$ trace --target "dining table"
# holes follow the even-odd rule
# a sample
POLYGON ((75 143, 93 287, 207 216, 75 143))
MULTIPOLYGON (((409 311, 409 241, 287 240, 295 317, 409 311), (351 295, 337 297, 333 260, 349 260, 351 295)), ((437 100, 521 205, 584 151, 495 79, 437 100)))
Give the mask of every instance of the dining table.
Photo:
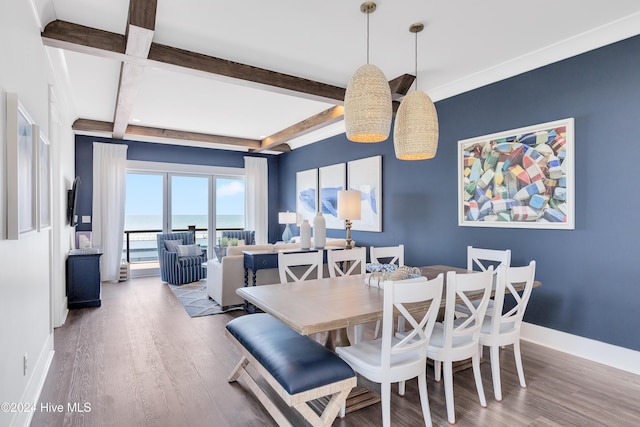
MULTIPOLYGON (((337 347, 351 345, 346 331, 349 327, 383 319, 383 289, 377 285, 368 283, 369 277, 366 273, 346 276, 268 285, 250 286, 237 289, 236 293, 250 303, 275 317, 299 333, 305 335, 327 332, 326 346, 333 351, 337 347)), ((432 279, 442 273, 444 277, 443 297, 440 308, 445 308, 446 272, 453 271, 460 275, 472 272, 465 268, 443 265, 418 267, 423 276, 432 279)), ((347 401, 347 413, 379 401, 379 397, 369 395, 364 399, 364 393, 361 389, 354 392, 358 397, 347 401)), ((429 302, 407 305, 409 312, 420 312, 428 309, 429 302)), ((516 291, 522 291, 525 283, 515 286, 516 291)), ((534 287, 540 286, 541 282, 535 281, 534 287)), ((483 294, 479 292, 478 299, 483 294)), ((468 295, 471 300, 474 295, 468 295)))
MULTIPOLYGON (((301 334, 309 335, 321 332, 328 332, 326 346, 332 350, 336 347, 350 345, 346 331, 348 327, 382 319, 383 311, 383 289, 377 286, 367 284, 367 275, 359 274, 347 276, 268 285, 250 286, 237 289, 237 294, 263 311, 269 313, 301 334)), ((465 268, 443 265, 419 267, 421 274, 431 280, 443 272, 445 283, 444 292, 446 288, 446 272, 453 271, 461 275, 471 272, 465 268)), ((417 303, 409 306, 410 312, 419 312, 428 308, 428 303, 417 303)), ((446 301, 444 295, 440 306, 444 308, 446 301)), ((540 282, 535 281, 534 287, 541 286, 540 282)))

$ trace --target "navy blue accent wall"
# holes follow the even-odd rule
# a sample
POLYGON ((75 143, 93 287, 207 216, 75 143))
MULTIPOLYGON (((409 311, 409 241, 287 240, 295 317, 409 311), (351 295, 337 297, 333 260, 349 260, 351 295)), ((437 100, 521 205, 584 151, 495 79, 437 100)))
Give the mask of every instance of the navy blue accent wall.
MULTIPOLYGON (((93 161, 93 142, 124 144, 128 145, 127 160, 134 160, 184 164, 243 168, 246 153, 242 152, 194 147, 179 146, 157 143, 131 141, 85 136, 76 136, 75 147, 75 161, 76 175, 80 176, 81 182, 78 194, 78 215, 92 215, 93 161)), ((265 157, 268 161, 270 200, 277 201, 278 187, 278 157, 271 155, 254 155, 258 157, 265 157)), ((278 241, 281 234, 278 230, 277 218, 278 208, 276 202, 269 202, 269 241, 278 241)), ((77 227, 78 231, 91 230, 91 224, 83 224, 79 223, 77 227)))
MULTIPOLYGON (((295 172, 380 154, 383 158, 383 233, 352 232, 358 246, 405 244, 407 265, 443 264, 466 265, 466 245, 512 250, 512 265, 523 265, 534 259, 538 264, 536 277, 543 287, 535 288, 524 320, 535 324, 635 350, 640 350, 638 307, 640 303, 640 268, 638 242, 640 235, 638 184, 637 131, 640 123, 640 37, 634 37, 437 103, 440 127, 439 149, 435 159, 415 162, 396 160, 391 139, 377 144, 349 143, 344 134, 283 154, 280 159, 279 209, 295 209, 295 172), (457 141, 463 139, 560 119, 575 117, 576 230, 550 230, 459 227, 457 223, 457 141)), ((343 237, 345 230, 328 230, 328 236, 343 237)))

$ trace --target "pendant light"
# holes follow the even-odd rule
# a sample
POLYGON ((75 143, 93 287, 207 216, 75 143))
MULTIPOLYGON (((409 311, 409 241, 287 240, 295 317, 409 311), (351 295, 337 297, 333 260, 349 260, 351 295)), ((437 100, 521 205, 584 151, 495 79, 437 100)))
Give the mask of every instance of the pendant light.
POLYGON ((410 26, 409 31, 415 34, 415 62, 416 90, 407 95, 402 101, 396 115, 394 130, 394 146, 396 157, 401 160, 421 160, 433 158, 436 154, 438 143, 438 121, 436 108, 429 96, 425 93, 417 90, 417 57, 418 53, 417 42, 417 33, 423 30, 424 25, 419 22, 410 26))
POLYGON ((390 86, 383 72, 376 66, 369 64, 369 14, 376 10, 376 2, 364 2, 360 7, 361 12, 367 14, 367 64, 359 68, 350 79, 346 89, 344 105, 344 118, 347 138, 352 141, 365 143, 385 141, 389 136, 392 117, 392 103, 390 86))

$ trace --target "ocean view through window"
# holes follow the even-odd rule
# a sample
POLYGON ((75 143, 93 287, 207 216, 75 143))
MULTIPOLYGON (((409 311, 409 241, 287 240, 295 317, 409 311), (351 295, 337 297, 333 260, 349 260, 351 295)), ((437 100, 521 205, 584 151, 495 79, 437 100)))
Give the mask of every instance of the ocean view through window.
POLYGON ((127 192, 125 212, 125 240, 122 257, 132 263, 156 262, 158 258, 156 236, 159 232, 187 230, 191 226, 196 226, 196 243, 205 249, 217 243, 223 229, 243 229, 245 225, 244 202, 244 177, 220 177, 208 175, 193 175, 162 173, 128 172, 127 177, 127 192), (217 231, 209 234, 210 228, 217 231))

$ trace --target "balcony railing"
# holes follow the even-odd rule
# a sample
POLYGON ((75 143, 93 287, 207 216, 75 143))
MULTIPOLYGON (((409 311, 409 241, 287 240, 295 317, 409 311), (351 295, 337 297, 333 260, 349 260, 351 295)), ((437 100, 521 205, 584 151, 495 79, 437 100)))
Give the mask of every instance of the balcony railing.
MULTIPOLYGON (((157 239, 156 235, 163 231, 159 229, 150 229, 146 230, 124 230, 123 259, 130 263, 141 263, 158 261, 157 239)), ((176 232, 195 231, 195 240, 203 249, 207 249, 208 243, 208 229, 192 226, 187 229, 176 229, 171 232, 176 232)), ((244 228, 218 228, 216 231, 216 241, 218 241, 223 231, 240 231, 244 228)))

